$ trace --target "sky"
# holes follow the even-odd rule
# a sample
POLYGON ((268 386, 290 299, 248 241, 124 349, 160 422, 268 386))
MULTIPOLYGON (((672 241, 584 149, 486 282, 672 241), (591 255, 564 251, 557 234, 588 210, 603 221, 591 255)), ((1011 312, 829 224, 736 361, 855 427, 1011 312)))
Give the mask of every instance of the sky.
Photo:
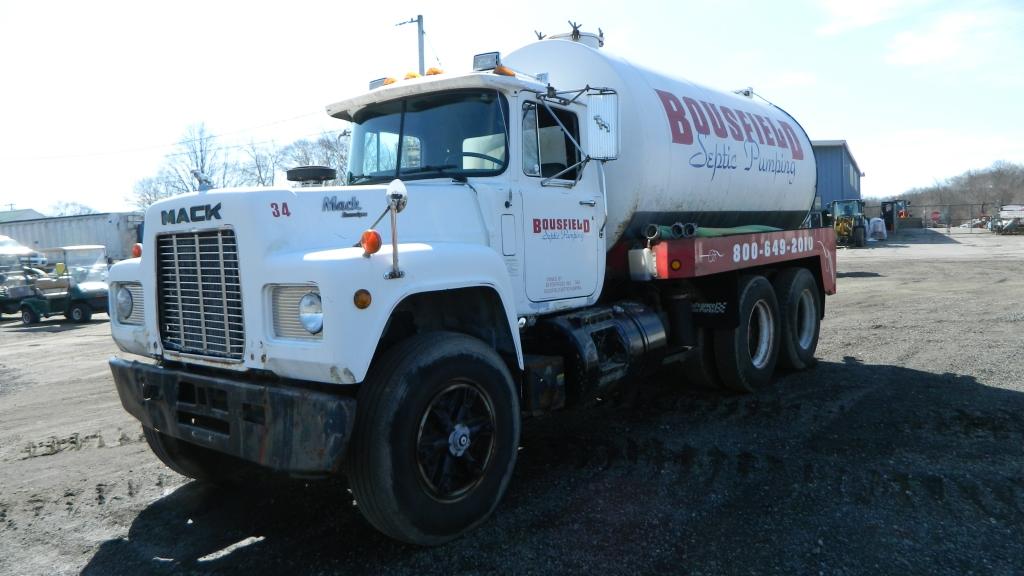
POLYGON ((59 202, 78 202, 101 212, 131 210, 134 183, 155 174, 190 126, 203 122, 221 147, 270 142, 282 145, 346 125, 325 115, 324 106, 366 90, 369 79, 401 75, 417 68, 416 26, 395 24, 424 15, 426 64, 452 72, 469 72, 473 54, 497 50, 506 53, 535 39, 534 30, 550 34, 569 31, 568 20, 582 23, 584 31, 604 30, 607 50, 660 71, 724 91, 750 87, 794 116, 814 140, 846 139, 864 176, 862 186, 865 197, 894 195, 1004 160, 1024 164, 1024 0, 737 0, 613 1, 582 0, 490 2, 388 0, 382 3, 305 0, 283 2, 51 0, 47 2, 0 1, 0 210, 31 208, 50 215, 59 202))

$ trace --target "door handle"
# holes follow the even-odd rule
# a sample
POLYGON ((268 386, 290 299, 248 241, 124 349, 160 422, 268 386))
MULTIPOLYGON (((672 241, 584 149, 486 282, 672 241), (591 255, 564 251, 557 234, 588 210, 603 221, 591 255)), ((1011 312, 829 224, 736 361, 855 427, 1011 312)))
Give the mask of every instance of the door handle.
POLYGON ((581 200, 579 201, 579 205, 584 205, 593 207, 596 206, 596 200, 592 199, 588 200, 581 200))

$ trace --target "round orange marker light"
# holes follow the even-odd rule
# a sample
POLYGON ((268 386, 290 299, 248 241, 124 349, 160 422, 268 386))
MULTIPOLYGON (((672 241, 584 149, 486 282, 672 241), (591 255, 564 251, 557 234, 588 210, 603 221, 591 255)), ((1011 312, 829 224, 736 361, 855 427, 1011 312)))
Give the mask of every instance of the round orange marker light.
POLYGON ((360 244, 364 251, 364 256, 367 257, 378 252, 382 245, 382 238, 379 232, 373 229, 368 229, 362 233, 360 240, 360 244))
POLYGON ((132 248, 132 257, 137 258, 141 257, 142 253, 142 243, 135 243, 132 248))
POLYGON ((354 294, 353 301, 355 306, 359 309, 365 309, 369 307, 372 302, 372 297, 369 291, 363 289, 359 289, 354 294))
POLYGON ((441 68, 437 67, 432 67, 428 69, 427 68, 425 75, 434 75, 443 74, 443 70, 441 68))
POLYGON ((409 79, 419 78, 420 74, 416 72, 409 72, 405 75, 404 79, 408 80, 409 79))
POLYGON ((383 80, 382 85, 388 85, 396 83, 396 79, 392 77, 388 77, 383 80))
POLYGON ((673 271, 677 271, 681 269, 682 268, 682 264, 680 260, 677 259, 670 262, 670 266, 673 271))

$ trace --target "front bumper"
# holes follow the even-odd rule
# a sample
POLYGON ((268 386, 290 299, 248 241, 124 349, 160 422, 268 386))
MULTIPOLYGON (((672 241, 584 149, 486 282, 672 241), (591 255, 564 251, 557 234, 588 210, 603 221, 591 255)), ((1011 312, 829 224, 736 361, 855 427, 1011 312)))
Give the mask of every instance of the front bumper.
POLYGON ((152 428, 170 436, 277 470, 299 474, 321 474, 338 472, 343 461, 355 416, 356 399, 300 388, 247 382, 240 379, 200 374, 116 358, 109 361, 117 390, 124 408, 147 428, 152 428))

